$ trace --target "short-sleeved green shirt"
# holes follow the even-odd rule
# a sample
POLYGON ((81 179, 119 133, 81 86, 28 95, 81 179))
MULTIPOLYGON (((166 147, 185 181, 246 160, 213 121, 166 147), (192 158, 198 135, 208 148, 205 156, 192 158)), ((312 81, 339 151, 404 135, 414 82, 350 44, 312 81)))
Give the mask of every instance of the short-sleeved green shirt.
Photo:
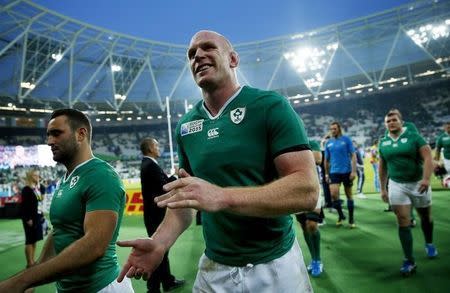
POLYGON ((423 146, 427 144, 423 137, 421 137, 418 133, 407 130, 403 130, 401 134, 397 139, 393 139, 388 135, 381 138, 379 144, 379 151, 381 158, 386 162, 389 178, 398 183, 414 182, 418 181, 422 178, 423 168, 423 164, 419 149, 423 146))
POLYGON ((436 143, 436 151, 439 152, 443 149, 443 154, 445 159, 450 160, 450 135, 446 132, 444 132, 438 136, 436 143))
POLYGON ((119 176, 109 164, 97 158, 93 158, 77 166, 68 177, 61 179, 54 193, 50 209, 50 219, 53 226, 53 233, 54 247, 57 254, 77 240, 83 237, 84 233, 83 225, 86 212, 98 210, 112 210, 118 214, 118 221, 112 238, 104 255, 94 262, 73 272, 70 276, 66 276, 56 282, 58 292, 97 292, 109 284, 118 276, 119 270, 115 243, 117 239, 125 205, 125 191, 119 176))
POLYGON ((311 148, 312 151, 319 151, 319 152, 321 151, 320 146, 320 145, 317 141, 313 140, 309 140, 309 144, 311 148))
MULTIPOLYGON (((223 187, 238 186, 260 186, 278 178, 273 159, 286 152, 305 149, 309 149, 308 141, 303 123, 285 98, 274 92, 264 91, 245 86, 235 96, 231 97, 215 118, 206 110, 203 102, 199 102, 193 109, 182 118, 177 127, 177 138, 180 167, 185 168, 193 175, 223 187)), ((232 266, 244 266, 250 263, 255 264, 268 262, 283 255, 291 248, 295 238, 291 216, 287 215, 271 218, 264 218, 244 216, 221 211, 214 213, 202 212, 202 224, 206 247, 205 254, 211 259, 219 263, 232 266)))

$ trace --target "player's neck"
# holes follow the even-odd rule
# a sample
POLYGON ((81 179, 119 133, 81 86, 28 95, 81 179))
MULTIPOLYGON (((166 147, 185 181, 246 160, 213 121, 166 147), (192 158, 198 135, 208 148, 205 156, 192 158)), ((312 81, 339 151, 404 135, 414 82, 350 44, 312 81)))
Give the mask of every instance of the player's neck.
POLYGON ((233 83, 226 86, 219 87, 212 89, 202 89, 204 101, 206 107, 213 116, 217 115, 217 114, 222 108, 229 99, 239 90, 240 86, 238 83, 233 83))
POLYGON ((91 149, 90 148, 86 148, 88 149, 80 150, 78 153, 72 160, 73 161, 63 164, 65 165, 67 170, 67 174, 71 174, 74 169, 79 165, 93 158, 94 157, 91 149))

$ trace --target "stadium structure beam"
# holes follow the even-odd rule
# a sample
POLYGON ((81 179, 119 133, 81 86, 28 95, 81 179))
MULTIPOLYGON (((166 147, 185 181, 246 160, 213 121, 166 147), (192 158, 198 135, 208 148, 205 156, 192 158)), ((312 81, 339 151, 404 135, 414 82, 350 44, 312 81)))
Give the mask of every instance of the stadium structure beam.
MULTIPOLYGON (((56 66, 59 63, 56 61, 52 64, 50 65, 38 79, 39 80, 35 81, 35 87, 37 87, 56 66)), ((61 54, 63 57, 75 44, 76 40, 79 35, 85 29, 83 28, 77 32, 73 37, 70 44, 69 45, 61 54)), ((23 96, 19 97, 19 98, 23 100, 24 99, 30 94, 33 89, 31 88, 29 88, 24 94, 23 96)), ((22 79, 21 82, 23 81, 22 79)))
POLYGON ((344 52, 351 60, 355 65, 361 72, 371 83, 375 85, 375 83, 374 81, 362 67, 348 51, 342 43, 341 42, 340 46, 344 52))
POLYGON ((275 78, 278 73, 280 67, 284 59, 285 58, 281 55, 274 70, 270 79, 266 87, 267 91, 268 90, 270 89, 275 78))
POLYGON ((73 103, 75 104, 80 98, 81 96, 86 90, 95 77, 99 72, 100 70, 105 64, 109 59, 110 56, 109 55, 105 57, 100 65, 99 65, 94 73, 95 74, 92 74, 90 78, 83 88, 82 89, 78 94, 75 99, 73 103))
POLYGON ((149 70, 152 82, 155 89, 156 94, 158 99, 160 108, 163 109, 163 106, 159 89, 154 73, 151 62, 150 58, 147 58, 146 61, 146 63, 149 68, 149 70))
POLYGON ((5 11, 10 10, 10 9, 18 4, 20 3, 18 2, 22 2, 21 0, 18 0, 14 1, 0 8, 0 13, 5 11))
POLYGON ((384 64, 382 68, 382 70, 375 86, 377 86, 380 81, 382 81, 388 65, 390 61, 393 54, 395 48, 396 48, 398 40, 399 40, 400 34, 402 32, 401 28, 399 28, 394 39, 391 47, 384 64))
MULTIPOLYGON (((143 62, 138 72, 132 81, 125 94, 124 94, 127 98, 129 94, 129 93, 142 73, 147 63, 143 62)), ((119 109, 123 106, 122 105, 126 99, 125 99, 121 101, 118 107, 119 109)))
POLYGON ((21 39, 25 35, 27 31, 24 31, 21 33, 13 40, 1 50, 0 51, 0 57, 10 48, 21 39))
MULTIPOLYGON (((437 60, 425 47, 420 44, 418 44, 415 42, 410 38, 409 38, 411 41, 412 42, 418 47, 431 59, 443 70, 449 72, 449 69, 444 67, 440 62, 437 62, 437 60)), ((404 27, 401 27, 401 28, 405 34, 407 34, 406 29, 405 31, 404 27)))
POLYGON ((318 88, 314 97, 317 98, 321 90, 322 86, 325 81, 332 63, 333 63, 334 57, 336 53, 337 49, 335 50, 333 50, 333 52, 329 60, 326 68, 324 74, 323 78, 324 82, 321 83, 318 88))
MULTIPOLYGON (((175 83, 172 88, 170 93, 168 97, 170 98, 168 99, 172 99, 172 97, 180 82, 182 77, 184 74, 189 65, 189 64, 186 60, 185 63, 175 83)), ((162 108, 161 110, 163 110, 162 108)))

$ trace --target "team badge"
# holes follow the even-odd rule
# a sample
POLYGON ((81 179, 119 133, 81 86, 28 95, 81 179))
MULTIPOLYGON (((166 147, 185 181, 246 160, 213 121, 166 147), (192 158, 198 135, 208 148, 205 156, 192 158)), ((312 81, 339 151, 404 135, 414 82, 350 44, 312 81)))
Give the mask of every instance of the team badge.
POLYGON ((382 141, 382 146, 387 146, 392 144, 392 142, 390 141, 384 141, 383 143, 382 141))
POLYGON ((203 130, 203 119, 199 119, 201 120, 196 120, 188 122, 182 124, 180 128, 180 132, 181 136, 183 136, 194 133, 199 132, 203 130))
POLYGON ((73 178, 71 179, 69 188, 73 188, 77 183, 79 180, 79 176, 73 176, 75 177, 71 177, 73 178))
POLYGON ((406 138, 401 138, 400 141, 402 143, 406 143, 408 139, 406 138))
POLYGON ((246 108, 244 107, 242 108, 237 108, 231 111, 230 112, 230 117, 232 122, 236 124, 238 124, 242 122, 245 116, 246 110, 246 108))

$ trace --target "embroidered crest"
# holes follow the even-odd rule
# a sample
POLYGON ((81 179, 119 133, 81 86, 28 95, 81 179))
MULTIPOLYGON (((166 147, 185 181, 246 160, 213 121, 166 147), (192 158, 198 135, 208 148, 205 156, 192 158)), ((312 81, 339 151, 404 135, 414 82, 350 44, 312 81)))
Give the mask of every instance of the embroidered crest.
POLYGON ((238 124, 242 122, 245 116, 246 110, 246 108, 244 107, 242 108, 237 108, 231 111, 230 112, 230 117, 232 122, 236 124, 238 124))
POLYGON ((76 185, 79 180, 79 176, 76 176, 72 177, 72 178, 70 182, 70 186, 68 187, 72 188, 76 185))
POLYGON ((401 138, 400 141, 402 143, 406 143, 408 139, 406 138, 401 138))

